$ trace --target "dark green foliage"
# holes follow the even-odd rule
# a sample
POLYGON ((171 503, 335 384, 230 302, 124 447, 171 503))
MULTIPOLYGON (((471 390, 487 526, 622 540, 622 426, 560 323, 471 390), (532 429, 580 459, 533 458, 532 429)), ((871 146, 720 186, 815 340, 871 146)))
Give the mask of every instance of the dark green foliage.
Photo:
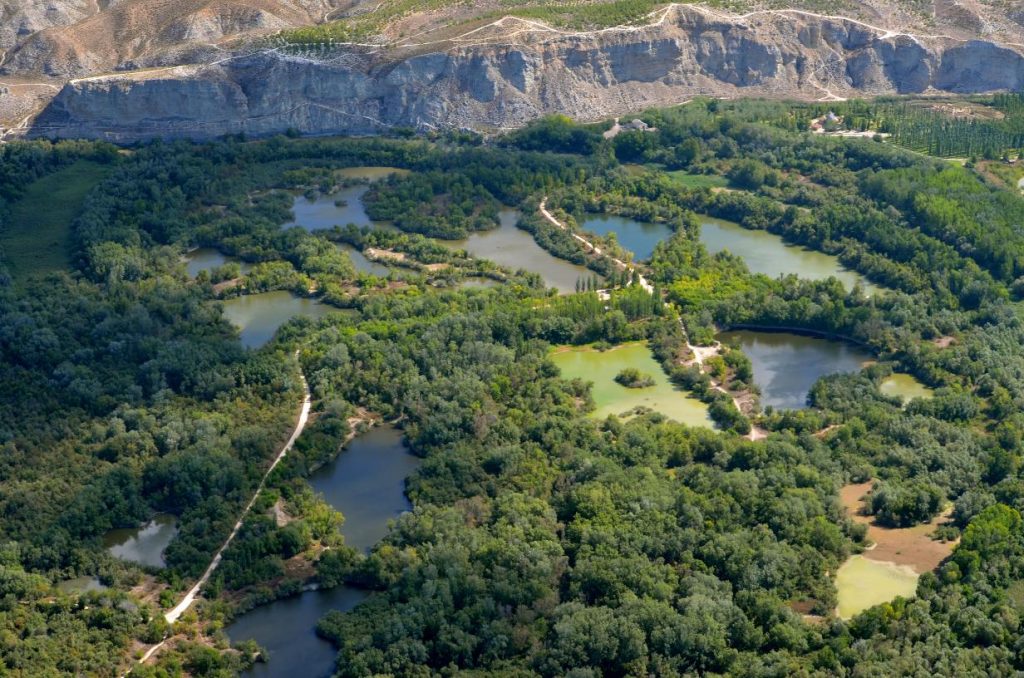
POLYGON ((497 226, 497 212, 500 204, 485 188, 472 182, 468 176, 449 172, 425 172, 402 177, 393 177, 387 181, 374 185, 366 195, 366 207, 368 215, 375 220, 390 220, 403 231, 447 239, 465 238, 469 232, 492 229, 497 226))
POLYGON ((641 372, 635 368, 625 368, 618 373, 615 377, 615 381, 628 388, 642 388, 650 386, 654 384, 654 380, 652 376, 641 372))
POLYGON ((941 510, 945 497, 941 489, 933 484, 917 482, 902 482, 898 483, 884 483, 873 489, 868 497, 866 505, 868 512, 874 516, 879 524, 892 527, 905 527, 928 521, 941 510))

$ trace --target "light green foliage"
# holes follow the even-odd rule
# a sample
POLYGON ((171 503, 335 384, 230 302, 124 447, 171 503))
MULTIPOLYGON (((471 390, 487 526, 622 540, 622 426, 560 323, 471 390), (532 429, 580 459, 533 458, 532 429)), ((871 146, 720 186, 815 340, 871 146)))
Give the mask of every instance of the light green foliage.
POLYGON ((9 207, 9 213, 0 223, 0 254, 16 279, 23 280, 32 275, 68 269, 71 263, 72 246, 71 223, 78 214, 85 196, 106 174, 110 167, 88 160, 80 160, 69 166, 42 178, 27 186, 22 196, 9 207))

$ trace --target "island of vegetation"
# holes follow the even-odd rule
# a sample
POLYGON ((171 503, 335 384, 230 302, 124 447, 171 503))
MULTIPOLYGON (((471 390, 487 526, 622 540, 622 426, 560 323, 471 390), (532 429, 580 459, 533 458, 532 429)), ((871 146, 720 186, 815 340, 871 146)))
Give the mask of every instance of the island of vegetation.
MULTIPOLYGON (((603 135, 611 123, 581 124, 557 116, 488 140, 468 132, 369 138, 228 138, 210 143, 164 142, 121 148, 100 142, 22 142, 0 145, 0 671, 16 675, 226 676, 265 660, 274 676, 297 672, 237 630, 273 601, 320 601, 301 622, 272 623, 274 634, 299 633, 329 653, 327 669, 341 676, 455 674, 538 676, 715 675, 1011 675, 1024 670, 1024 321, 1024 203, 1015 185, 1019 168, 992 149, 955 163, 875 139, 809 134, 799 121, 824 115, 825 105, 701 100, 640 115, 652 130, 603 135), (368 519, 357 504, 345 511, 310 483, 375 427, 393 437, 396 461, 412 455, 404 485, 409 511, 368 519), (688 423, 652 407, 631 416, 592 416, 600 383, 562 375, 554 351, 626 344, 656 365, 618 374, 629 384, 669 380, 660 397, 688 398, 708 414, 688 423), (710 217, 825 255, 873 285, 756 272, 730 250, 710 254, 700 235, 710 217), (846 361, 793 368, 814 370, 791 407, 764 403, 776 387, 760 352, 796 337, 823 343, 846 361), (594 212, 666 227, 648 258, 631 257, 620 238, 598 243, 580 225, 594 212), (245 346, 224 305, 273 301, 275 320, 245 346), (847 587, 898 573, 900 580, 878 604, 850 608, 847 587), (310 190, 329 208, 360 216, 315 226, 297 215, 310 190), (344 207, 329 197, 353 187, 352 168, 398 168, 350 193, 344 207), (160 536, 159 558, 135 561, 119 544, 160 536), (882 387, 896 373, 913 377, 922 397, 904 398, 882 387), (190 274, 196 248, 218 253, 223 262, 190 274), (731 341, 726 330, 754 333, 750 342, 731 341), (562 275, 561 294, 544 283, 562 275)), ((828 104, 841 116, 887 103, 828 104)), ((972 130, 957 126, 958 149, 972 130)))
POLYGON ((655 381, 651 375, 641 372, 638 368, 627 367, 618 372, 615 377, 615 381, 625 387, 638 389, 648 387, 654 385, 655 381))

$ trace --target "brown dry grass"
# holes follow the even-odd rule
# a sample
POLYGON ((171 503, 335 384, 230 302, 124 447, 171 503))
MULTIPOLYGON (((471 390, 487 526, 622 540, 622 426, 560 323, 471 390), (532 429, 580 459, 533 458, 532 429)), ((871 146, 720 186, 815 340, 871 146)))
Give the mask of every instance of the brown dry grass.
POLYGON ((844 507, 855 522, 867 525, 867 538, 874 545, 863 553, 864 557, 872 560, 910 566, 918 574, 933 570, 952 552, 955 542, 943 542, 930 538, 937 526, 946 520, 949 512, 944 512, 928 523, 906 528, 888 528, 876 525, 871 516, 861 514, 864 504, 863 498, 871 490, 873 482, 845 485, 840 491, 840 498, 844 507))
POLYGON ((73 68, 83 66, 92 73, 106 71, 123 62, 143 58, 186 43, 219 43, 243 34, 255 34, 317 23, 322 19, 321 5, 326 3, 278 0, 137 0, 115 4, 75 24, 45 29, 28 38, 27 43, 33 43, 58 62, 62 62, 73 68))

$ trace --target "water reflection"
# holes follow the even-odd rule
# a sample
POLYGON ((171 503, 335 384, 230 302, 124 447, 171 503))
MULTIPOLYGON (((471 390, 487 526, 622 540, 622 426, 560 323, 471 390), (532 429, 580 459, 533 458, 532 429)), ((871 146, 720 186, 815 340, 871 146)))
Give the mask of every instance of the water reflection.
POLYGON ((786 243, 780 236, 761 230, 746 229, 735 223, 699 214, 701 225, 701 241, 712 255, 725 250, 742 258, 751 272, 764 274, 773 278, 783 275, 795 274, 805 279, 820 280, 834 276, 850 291, 858 281, 867 294, 878 292, 880 288, 870 283, 859 274, 843 267, 837 257, 786 243))
POLYGON ((575 292, 577 280, 590 278, 593 274, 590 270, 553 256, 537 244, 530 233, 516 227, 520 214, 518 210, 504 209, 499 213, 500 227, 489 231, 472 233, 468 238, 454 241, 436 240, 451 249, 464 249, 475 257, 489 260, 513 270, 523 269, 540 275, 546 286, 556 288, 560 293, 575 292))
POLYGON ((211 271, 230 262, 239 262, 241 273, 245 274, 252 270, 253 266, 247 262, 242 261, 234 257, 228 257, 215 248, 198 248, 188 252, 185 256, 186 270, 190 278, 195 278, 202 270, 211 271))
POLYGON ((820 377, 834 373, 859 371, 872 357, 870 353, 849 343, 790 333, 741 330, 721 333, 717 338, 724 343, 738 344, 752 362, 755 383, 760 387, 762 405, 777 408, 796 409, 806 407, 807 396, 811 387, 820 377))
POLYGON ((162 567, 166 564, 162 554, 177 532, 176 517, 168 514, 159 514, 146 524, 140 527, 110 530, 103 538, 103 544, 113 556, 123 560, 135 562, 149 567, 162 567))
POLYGON ((275 291, 236 297, 223 302, 224 317, 240 329, 241 344, 249 348, 258 348, 269 342, 280 327, 293 317, 302 316, 317 319, 331 314, 342 313, 353 313, 307 298, 296 296, 286 291, 275 291))
POLYGON ((605 237, 611 232, 615 232, 618 243, 635 255, 635 259, 639 261, 649 259, 658 243, 669 238, 674 232, 667 224, 643 222, 619 216, 600 214, 588 214, 582 225, 583 229, 605 237))
MULTIPOLYGON (((338 457, 310 476, 311 485, 329 504, 343 513, 345 520, 342 530, 346 543, 360 550, 367 550, 386 534, 388 521, 412 507, 405 494, 405 478, 414 472, 420 461, 403 445, 401 431, 385 425, 358 436, 338 457)), ((270 663, 259 664, 245 675, 257 678, 326 677, 333 673, 336 651, 332 645, 316 636, 315 627, 320 618, 332 610, 348 611, 367 597, 367 592, 343 586, 323 591, 310 591, 256 608, 238 617, 226 630, 233 643, 252 638, 269 652, 270 663)))
POLYGON ((339 243, 335 245, 349 256, 357 272, 371 274, 380 277, 386 277, 390 274, 391 270, 388 266, 368 259, 361 251, 349 244, 339 243))

